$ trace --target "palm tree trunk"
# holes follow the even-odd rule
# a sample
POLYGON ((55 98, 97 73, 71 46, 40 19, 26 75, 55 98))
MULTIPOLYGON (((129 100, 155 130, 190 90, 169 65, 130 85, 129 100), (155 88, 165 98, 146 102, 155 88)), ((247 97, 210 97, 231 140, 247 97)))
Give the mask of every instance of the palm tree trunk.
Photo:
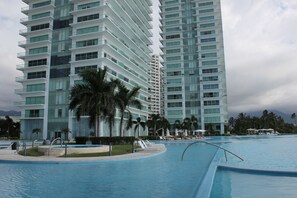
POLYGON ((120 127, 120 137, 123 137, 124 135, 124 129, 123 131, 124 127, 124 122, 123 121, 124 117, 124 113, 121 114, 120 127))

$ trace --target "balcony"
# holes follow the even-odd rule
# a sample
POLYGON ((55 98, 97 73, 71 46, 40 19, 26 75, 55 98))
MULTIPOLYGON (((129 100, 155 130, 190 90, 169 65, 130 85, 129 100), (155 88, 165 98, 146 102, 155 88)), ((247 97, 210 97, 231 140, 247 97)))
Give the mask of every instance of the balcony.
POLYGON ((55 7, 54 3, 52 1, 50 4, 38 7, 33 8, 33 7, 28 6, 21 8, 21 12, 27 15, 30 13, 28 12, 34 12, 38 11, 39 12, 45 10, 45 11, 47 10, 54 9, 55 7))
POLYGON ((37 21, 39 22, 46 21, 50 21, 54 19, 53 14, 48 15, 50 16, 46 16, 39 18, 34 19, 27 17, 25 17, 20 19, 20 23, 24 25, 28 25, 29 22, 33 22, 37 21))

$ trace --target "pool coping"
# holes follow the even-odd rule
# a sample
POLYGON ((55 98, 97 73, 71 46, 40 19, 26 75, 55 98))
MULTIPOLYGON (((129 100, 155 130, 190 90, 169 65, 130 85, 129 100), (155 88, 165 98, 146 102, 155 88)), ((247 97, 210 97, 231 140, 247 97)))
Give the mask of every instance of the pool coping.
POLYGON ((137 152, 121 155, 108 156, 98 157, 77 157, 73 158, 67 157, 69 158, 57 157, 46 156, 36 157, 22 156, 18 154, 15 150, 0 150, 0 163, 52 163, 56 164, 65 163, 84 163, 95 162, 106 161, 127 160, 137 159, 151 157, 164 153, 167 150, 164 144, 152 144, 150 145, 152 146, 137 152))

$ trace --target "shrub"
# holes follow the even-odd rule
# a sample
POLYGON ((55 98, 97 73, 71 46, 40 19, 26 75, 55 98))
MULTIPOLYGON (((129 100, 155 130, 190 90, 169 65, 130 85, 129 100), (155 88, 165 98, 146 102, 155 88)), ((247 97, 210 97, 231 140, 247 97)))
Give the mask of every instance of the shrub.
POLYGON ((93 145, 94 144, 98 144, 109 145, 109 143, 116 144, 116 145, 131 144, 135 141, 135 137, 101 137, 76 137, 75 140, 76 140, 76 144, 86 144, 87 141, 91 141, 93 145))

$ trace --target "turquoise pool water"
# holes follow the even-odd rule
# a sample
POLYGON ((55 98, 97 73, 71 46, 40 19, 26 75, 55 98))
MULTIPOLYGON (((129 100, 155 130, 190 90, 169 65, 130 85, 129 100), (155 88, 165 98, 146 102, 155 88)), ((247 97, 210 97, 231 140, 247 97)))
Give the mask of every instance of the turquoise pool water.
POLYGON ((166 152, 156 156, 139 159, 129 160, 104 161, 73 163, 14 163, 0 162, 0 197, 78 197, 113 197, 149 198, 153 197, 164 198, 196 197, 204 177, 214 167, 213 164, 219 162, 220 165, 215 173, 213 184, 209 181, 208 189, 211 189, 210 198, 247 198, 252 197, 287 198, 296 197, 297 193, 297 136, 247 136, 245 137, 220 137, 208 139, 207 141, 217 144, 237 154, 246 161, 242 162, 228 153, 228 162, 225 162, 224 153, 216 148, 205 144, 195 144, 188 149, 182 162, 181 157, 183 150, 194 141, 163 141, 167 148, 166 152))
POLYGON ((10 163, 0 162, 0 181, 1 197, 56 197, 106 197, 111 198, 120 197, 139 198, 137 197, 147 198, 156 197, 160 198, 175 197, 194 197, 195 193, 215 154, 218 149, 202 144, 196 145, 187 151, 183 161, 181 161, 181 155, 183 151, 189 143, 189 141, 169 141, 165 143, 168 150, 164 153, 156 156, 132 160, 106 161, 100 161, 88 163, 67 163, 55 164, 41 163, 37 164, 23 163, 10 163))
POLYGON ((252 136, 250 137, 241 137, 228 139, 233 143, 223 145, 224 147, 229 149, 244 158, 245 162, 241 162, 232 156, 228 156, 228 162, 224 162, 221 158, 221 164, 228 167, 219 167, 216 173, 211 193, 211 198, 233 198, 235 197, 246 198, 250 197, 289 198, 297 197, 297 136, 265 136, 261 137, 257 136, 252 136), (229 165, 232 168, 228 168, 229 165))

